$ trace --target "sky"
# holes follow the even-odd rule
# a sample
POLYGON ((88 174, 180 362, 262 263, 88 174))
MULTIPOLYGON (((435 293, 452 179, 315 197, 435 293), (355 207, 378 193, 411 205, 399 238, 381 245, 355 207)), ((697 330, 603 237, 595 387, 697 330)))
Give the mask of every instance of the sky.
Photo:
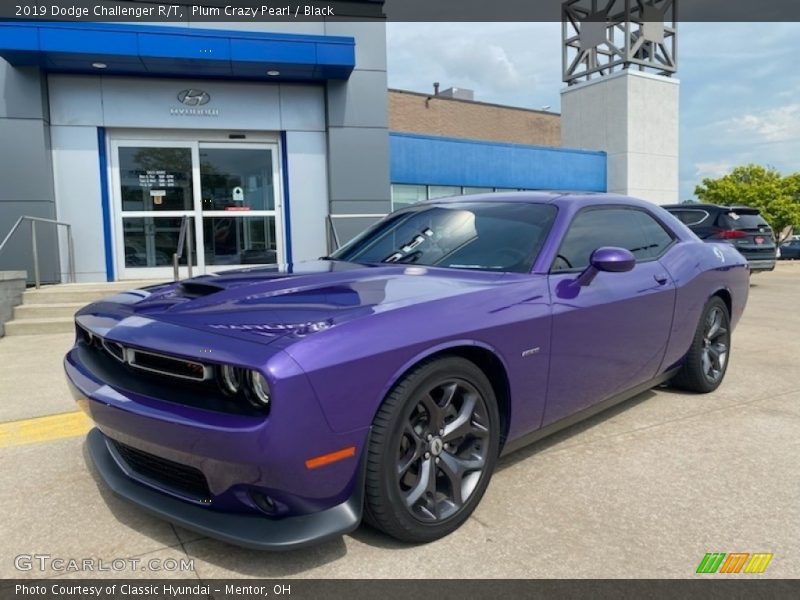
MULTIPOLYGON (((771 166, 786 174, 800 170, 800 23, 680 23, 678 33, 678 78, 680 82, 680 144, 679 155, 680 201, 694 197, 695 186, 705 177, 719 177, 735 166, 751 162, 771 166)), ((389 87, 424 92, 432 91, 433 81, 441 82, 441 90, 452 86, 474 89, 476 100, 539 109, 560 110, 561 70, 561 23, 387 23, 389 87)))

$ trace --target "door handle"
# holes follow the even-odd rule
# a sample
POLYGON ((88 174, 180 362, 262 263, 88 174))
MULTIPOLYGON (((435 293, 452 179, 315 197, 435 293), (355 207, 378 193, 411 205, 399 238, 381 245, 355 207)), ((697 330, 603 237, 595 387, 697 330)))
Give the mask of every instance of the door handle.
POLYGON ((664 273, 656 273, 654 276, 655 281, 660 285, 665 285, 668 281, 668 276, 664 273))

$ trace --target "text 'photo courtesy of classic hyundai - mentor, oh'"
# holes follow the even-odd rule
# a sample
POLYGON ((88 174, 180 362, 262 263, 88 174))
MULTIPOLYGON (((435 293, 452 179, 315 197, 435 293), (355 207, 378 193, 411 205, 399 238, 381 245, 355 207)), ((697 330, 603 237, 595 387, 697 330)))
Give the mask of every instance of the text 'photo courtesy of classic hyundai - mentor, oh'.
POLYGON ((172 522, 240 546, 277 550, 301 547, 350 532, 364 520, 397 539, 416 543, 436 540, 460 527, 481 500, 499 457, 661 383, 700 393, 714 391, 724 379, 731 351, 731 335, 747 302, 750 274, 746 259, 729 243, 703 243, 678 219, 652 203, 615 195, 519 192, 468 196, 422 202, 389 215, 330 256, 301 264, 236 270, 122 293, 85 307, 76 316, 76 342, 64 360, 73 395, 97 426, 88 435, 87 448, 99 476, 119 495, 172 522))

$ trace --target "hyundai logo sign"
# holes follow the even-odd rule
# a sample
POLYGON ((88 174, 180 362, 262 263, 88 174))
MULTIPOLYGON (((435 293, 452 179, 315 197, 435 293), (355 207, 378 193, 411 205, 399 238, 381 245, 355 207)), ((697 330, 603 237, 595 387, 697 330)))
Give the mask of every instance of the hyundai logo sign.
POLYGON ((202 90, 196 89, 186 89, 178 93, 177 98, 181 103, 187 106, 201 106, 207 104, 211 98, 210 94, 202 90))

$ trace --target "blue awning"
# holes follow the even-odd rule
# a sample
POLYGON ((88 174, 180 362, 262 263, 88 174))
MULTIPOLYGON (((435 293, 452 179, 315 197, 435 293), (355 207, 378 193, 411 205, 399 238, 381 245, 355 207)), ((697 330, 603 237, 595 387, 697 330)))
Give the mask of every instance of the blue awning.
POLYGON ((50 72, 219 78, 261 80, 314 80, 347 79, 355 66, 355 40, 350 37, 283 34, 121 24, 42 22, 7 22, 0 22, 0 56, 14 66, 38 66, 50 72))

